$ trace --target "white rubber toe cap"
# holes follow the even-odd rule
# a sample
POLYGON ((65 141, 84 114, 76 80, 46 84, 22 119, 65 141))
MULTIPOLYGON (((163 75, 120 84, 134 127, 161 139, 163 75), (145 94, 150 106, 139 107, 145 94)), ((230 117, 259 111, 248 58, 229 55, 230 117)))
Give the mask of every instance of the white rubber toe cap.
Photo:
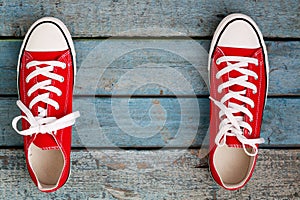
POLYGON ((228 47, 243 48, 250 48, 250 49, 254 48, 258 48, 261 46, 259 40, 257 33, 256 33, 254 28, 246 21, 242 19, 238 19, 234 21, 233 21, 227 25, 219 39, 218 46, 228 47))
POLYGON ((52 51, 60 51, 65 50, 69 48, 67 42, 67 41, 61 29, 55 24, 50 21, 45 21, 38 24, 34 27, 33 28, 25 48, 26 51, 36 51, 40 52, 47 51, 47 52, 52 51))

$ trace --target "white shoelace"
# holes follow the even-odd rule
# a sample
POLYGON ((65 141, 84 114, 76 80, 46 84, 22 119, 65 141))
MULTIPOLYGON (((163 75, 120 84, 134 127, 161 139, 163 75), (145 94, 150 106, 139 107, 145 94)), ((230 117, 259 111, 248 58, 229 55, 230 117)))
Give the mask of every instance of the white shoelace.
POLYGON ((58 61, 30 61, 26 66, 27 70, 32 67, 36 67, 37 68, 26 77, 27 84, 33 78, 39 75, 42 75, 50 79, 34 84, 27 92, 27 96, 31 96, 36 90, 42 89, 50 92, 42 94, 36 96, 30 103, 28 108, 19 100, 17 101, 17 105, 26 116, 18 116, 13 119, 12 125, 16 132, 24 136, 41 133, 42 134, 56 134, 57 130, 59 130, 71 126, 75 123, 75 119, 79 117, 80 115, 78 111, 69 114, 65 116, 58 119, 55 117, 47 117, 47 109, 38 106, 38 116, 34 116, 30 110, 35 104, 39 102, 43 102, 52 106, 57 110, 59 109, 59 104, 54 100, 49 98, 51 91, 61 97, 62 91, 56 87, 51 86, 51 79, 63 82, 64 78, 57 74, 53 73, 54 66, 59 67, 65 70, 66 64, 58 61), (31 128, 24 130, 20 130, 17 128, 17 124, 20 119, 24 119, 29 122, 31 128), (37 66, 41 65, 45 65, 44 64, 48 66, 41 68, 37 66))
POLYGON ((254 58, 249 57, 231 56, 224 56, 217 59, 216 64, 218 65, 225 61, 228 65, 225 67, 216 74, 217 79, 221 78, 223 75, 228 73, 234 70, 240 72, 242 75, 236 78, 229 78, 229 80, 219 85, 218 92, 221 93, 223 89, 228 88, 233 85, 237 85, 245 87, 244 91, 233 91, 229 90, 227 94, 222 97, 221 101, 217 101, 211 97, 209 97, 214 103, 214 104, 220 108, 219 117, 222 120, 219 126, 219 130, 215 139, 215 143, 219 146, 224 146, 226 143, 226 136, 235 136, 241 143, 246 154, 250 156, 254 156, 257 155, 258 151, 256 144, 264 143, 264 138, 249 139, 245 137, 243 133, 243 129, 247 129, 251 135, 252 129, 250 125, 244 121, 244 116, 237 116, 233 115, 240 112, 249 117, 250 121, 254 120, 251 112, 243 105, 241 105, 231 102, 228 103, 228 107, 223 103, 232 98, 236 99, 244 103, 249 105, 253 108, 255 106, 253 100, 245 96, 246 92, 246 88, 248 88, 252 90, 254 94, 257 92, 257 88, 255 85, 248 81, 248 77, 251 76, 257 79, 258 75, 254 72, 242 67, 247 67, 250 63, 253 64, 258 65, 258 60, 254 58), (247 149, 246 145, 251 146, 254 151, 250 153, 247 149), (229 62, 237 62, 233 64, 229 62))

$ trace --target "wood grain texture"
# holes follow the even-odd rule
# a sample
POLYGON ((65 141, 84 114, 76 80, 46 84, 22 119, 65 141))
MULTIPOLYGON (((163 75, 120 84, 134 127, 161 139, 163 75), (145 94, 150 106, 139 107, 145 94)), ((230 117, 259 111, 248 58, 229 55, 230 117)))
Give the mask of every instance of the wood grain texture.
POLYGON ((300 78, 300 5, 298 1, 291 0, 283 1, 277 0, 259 1, 227 0, 198 1, 166 0, 127 1, 123 0, 66 0, 62 1, 0 0, 0 89, 0 199, 131 199, 192 199, 300 199, 300 149, 300 135, 300 78), (261 149, 254 175, 245 187, 237 191, 227 191, 217 186, 213 181, 208 170, 207 157, 208 150, 203 147, 208 143, 206 135, 209 122, 209 106, 207 85, 206 65, 207 59, 195 46, 184 45, 183 41, 190 38, 180 38, 176 36, 196 37, 192 44, 202 45, 204 52, 208 50, 212 35, 219 22, 227 15, 236 12, 247 14, 256 21, 264 36, 270 40, 266 42, 269 56, 270 72, 269 98, 265 109, 261 135, 266 139, 266 143, 260 146, 269 149, 261 149), (17 91, 16 82, 16 68, 21 39, 33 22, 44 16, 58 17, 66 24, 75 40, 79 73, 75 90, 74 110, 80 110, 81 116, 73 129, 72 147, 86 148, 86 150, 73 150, 71 155, 72 171, 69 181, 64 187, 56 192, 49 194, 39 192, 32 182, 26 168, 23 150, 11 148, 23 146, 22 137, 11 128, 11 120, 21 112, 15 104, 17 91), (133 148, 162 148, 159 150, 125 150, 116 147, 133 148), (202 64, 195 68, 192 61, 200 59, 202 64), (125 48, 131 51, 118 55, 116 53, 125 48), (171 98, 170 95, 182 95, 181 99, 171 98), (202 144, 203 149, 185 149, 189 146, 199 148, 202 144), (184 98, 195 94, 202 98, 184 98), (125 98, 131 95, 136 95, 144 98, 125 98), (281 147, 291 147, 296 149, 278 150, 281 147), (104 38, 112 36, 125 36, 122 38, 104 38), (197 69, 202 70, 203 74, 198 73, 197 69), (159 95, 164 98, 152 98, 159 95))
MULTIPOLYGON (((76 95, 161 95, 174 95, 178 94, 193 95, 209 95, 206 84, 207 80, 207 58, 199 52, 197 48, 203 48, 202 51, 208 51, 209 45, 209 40, 196 40, 188 44, 194 45, 189 58, 190 61, 198 61, 202 66, 196 67, 179 55, 166 51, 172 48, 174 52, 185 52, 185 40, 179 39, 121 39, 99 40, 75 40, 75 45, 77 52, 78 69, 77 80, 75 91, 76 95), (113 59, 108 53, 114 54, 114 47, 122 46, 129 49, 140 48, 144 49, 137 49, 113 59), (101 56, 111 58, 111 62, 107 67, 101 56), (178 82, 178 76, 182 76, 185 80, 178 82), (157 47, 159 49, 148 49, 149 46, 157 47), (150 80, 156 81, 156 84, 149 84, 150 80), (139 86, 133 91, 131 89, 137 86, 139 86), (184 84, 189 84, 191 89, 184 84), (153 64, 159 65, 155 68, 153 64)), ((299 63, 300 57, 300 41, 291 41, 289 42, 267 42, 267 46, 269 54, 270 70, 270 76, 269 95, 300 95, 300 67, 299 63)), ((21 44, 21 40, 0 40, 0 83, 0 94, 17 94, 16 79, 16 68, 19 50, 21 44)))
MULTIPOLYGON (((159 148, 176 147, 198 147, 202 144, 208 144, 207 131, 209 123, 209 103, 208 98, 201 98, 197 99, 187 98, 133 98, 129 99, 123 98, 86 98, 75 98, 74 103, 74 111, 78 109, 81 113, 81 117, 76 121, 76 128, 73 129, 73 147, 115 147, 136 148, 140 147, 144 148, 153 147, 159 148), (198 108, 200 112, 198 116, 197 112, 198 108)), ((265 109, 261 135, 267 140, 263 147, 275 147, 290 146, 299 147, 300 137, 298 133, 300 129, 300 98, 269 98, 265 109)), ((18 116, 20 112, 15 104, 15 98, 1 98, 0 103, 0 119, 1 123, 0 142, 0 146, 22 146, 22 137, 15 132, 11 127, 11 122, 14 116, 18 116)))
POLYGON ((300 194, 300 178, 299 174, 300 160, 300 150, 261 150, 255 170, 252 178, 245 187, 237 191, 227 191, 222 189, 213 182, 207 167, 206 158, 199 159, 199 151, 195 150, 141 151, 93 150, 89 151, 77 150, 72 152, 71 158, 72 162, 72 172, 68 182, 63 188, 54 193, 47 194, 39 192, 31 181, 25 165, 25 158, 23 154, 23 150, 14 150, 0 149, 0 192, 2 199, 123 199, 216 199, 298 199, 300 194))
POLYGON ((99 1, 95 0, 89 1, 70 0, 60 1, 39 1, 38 3, 34 0, 2 0, 0 6, 0 36, 23 36, 34 21, 44 16, 54 16, 60 18, 69 28, 73 36, 78 37, 97 37, 121 35, 126 36, 168 36, 172 35, 199 36, 212 36, 213 32, 220 21, 228 14, 238 12, 246 14, 252 17, 257 23, 261 29, 265 37, 280 37, 284 38, 300 36, 300 23, 298 19, 300 11, 299 2, 291 0, 283 1, 278 0, 274 1, 253 1, 231 0, 223 1, 219 0, 207 1, 203 0, 199 1, 179 1, 155 0, 139 1, 109 0, 99 1))

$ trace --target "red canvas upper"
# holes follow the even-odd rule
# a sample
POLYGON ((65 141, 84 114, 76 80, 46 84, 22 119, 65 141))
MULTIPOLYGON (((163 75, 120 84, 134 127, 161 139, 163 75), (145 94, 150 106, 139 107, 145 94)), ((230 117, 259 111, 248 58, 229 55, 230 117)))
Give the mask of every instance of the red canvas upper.
MULTIPOLYGON (((227 81, 228 81, 229 77, 235 78, 241 75, 238 71, 231 71, 231 73, 222 76, 221 79, 216 79, 216 73, 228 65, 224 62, 219 65, 216 64, 216 60, 224 55, 229 56, 242 56, 256 58, 259 60, 259 65, 249 64, 248 69, 255 72, 258 76, 258 80, 256 80, 252 77, 250 75, 248 81, 256 85, 257 89, 257 93, 253 94, 252 90, 247 88, 246 96, 253 100, 256 106, 253 108, 246 104, 246 108, 250 110, 253 115, 254 120, 250 123, 249 117, 245 115, 245 121, 250 124, 253 129, 252 133, 250 136, 247 129, 244 130, 244 135, 248 138, 258 138, 260 135, 260 130, 265 98, 266 90, 266 74, 265 70, 264 57, 263 53, 262 48, 252 49, 232 48, 228 47, 217 47, 215 51, 213 56, 212 61, 210 84, 210 96, 219 101, 228 92, 228 88, 222 90, 222 93, 219 94, 217 91, 219 85, 227 81)), ((211 117, 215 123, 211 123, 211 134, 217 133, 219 128, 220 119, 218 118, 220 109, 211 103, 211 117)), ((233 136, 229 136, 227 139, 227 145, 235 147, 241 147, 240 142, 233 136)), ((235 85, 229 88, 232 90, 237 91, 244 90, 243 86, 235 85)), ((242 103, 235 99, 230 99, 230 101, 240 104, 242 103)), ((214 135, 211 135, 211 139, 214 139, 214 135)))
MULTIPOLYGON (((30 73, 36 69, 36 67, 26 68, 26 64, 32 61, 45 61, 54 60, 62 62, 66 64, 66 68, 62 69, 58 67, 54 67, 54 73, 64 77, 64 82, 60 82, 52 79, 52 85, 58 88, 62 91, 61 97, 54 93, 50 92, 50 98, 58 102, 59 106, 58 110, 51 106, 42 102, 35 104, 31 110, 33 116, 38 116, 38 106, 45 108, 47 107, 47 117, 53 117, 60 118, 72 112, 72 105, 73 79, 74 75, 72 58, 70 50, 64 50, 66 51, 50 52, 32 52, 24 51, 21 61, 19 72, 19 91, 20 99, 26 107, 28 107, 33 98, 48 91, 42 89, 36 90, 29 98, 27 93, 30 88, 38 82, 40 82, 49 78, 39 75, 33 78, 26 84, 26 78, 30 73)), ((56 149, 60 149, 64 155, 65 165, 58 186, 52 190, 48 190, 45 192, 50 192, 55 190, 62 186, 66 181, 69 175, 71 143, 71 134, 72 128, 70 126, 63 129, 57 130, 56 134, 51 135, 49 134, 34 134, 30 136, 24 136, 24 147, 28 169, 32 178, 37 186, 37 180, 29 164, 27 155, 29 146, 33 143, 37 146, 44 150, 56 149)), ((22 120, 22 130, 28 129, 30 125, 26 120, 22 120)), ((45 65, 40 65, 40 68, 47 66, 45 65)))
MULTIPOLYGON (((234 116, 241 115, 244 117, 245 122, 249 123, 253 130, 251 136, 246 128, 243 131, 245 137, 249 139, 258 138, 260 137, 260 132, 263 110, 265 103, 265 99, 267 83, 263 49, 259 48, 254 49, 238 48, 225 47, 217 46, 212 56, 210 71, 210 95, 214 100, 220 101, 223 96, 228 93, 229 89, 233 91, 240 91, 246 89, 242 86, 238 85, 234 85, 228 88, 223 89, 221 93, 218 93, 218 89, 219 85, 229 80, 229 77, 235 78, 241 75, 240 72, 234 70, 224 75, 219 79, 216 78, 216 73, 228 65, 225 61, 220 64, 216 64, 217 59, 223 56, 239 56, 250 57, 258 59, 258 66, 253 64, 249 64, 246 68, 250 70, 255 72, 258 76, 257 80, 250 76, 248 77, 248 81, 254 84, 257 88, 257 93, 254 95, 252 90, 247 88, 245 97, 246 96, 253 100, 255 105, 253 109, 247 103, 245 106, 253 115, 253 120, 251 123, 248 116, 242 114, 244 113, 237 113, 233 114, 234 116)), ((211 100, 210 105, 210 150, 210 168, 213 176, 217 183, 225 187, 222 182, 217 172, 213 163, 214 155, 217 146, 215 142, 215 138, 219 130, 219 126, 221 121, 219 118, 219 112, 220 110, 211 100)), ((239 141, 235 136, 227 136, 226 140, 226 144, 230 147, 235 148, 242 148, 242 145, 239 141)), ((242 105, 243 103, 233 98, 224 103, 227 107, 229 101, 242 105)), ((258 156, 254 156, 254 164, 252 167, 251 172, 244 184, 249 180, 253 171, 257 157, 258 156)), ((239 188, 226 188, 233 190, 239 188)), ((243 185, 239 187, 240 189, 243 185)))

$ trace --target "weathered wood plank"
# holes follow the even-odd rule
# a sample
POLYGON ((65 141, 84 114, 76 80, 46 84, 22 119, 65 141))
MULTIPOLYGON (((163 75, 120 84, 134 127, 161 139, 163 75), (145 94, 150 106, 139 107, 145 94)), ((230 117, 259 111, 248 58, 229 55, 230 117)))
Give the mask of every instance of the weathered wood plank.
POLYGON ((199 159, 199 152, 195 150, 139 151, 94 150, 88 151, 73 151, 71 156, 72 162, 72 173, 66 185, 55 193, 46 194, 38 191, 31 181, 26 168, 23 150, 16 150, 0 149, 0 187, 1 195, 3 199, 92 199, 298 199, 300 192, 300 178, 299 174, 300 160, 300 150, 261 150, 255 170, 252 178, 245 187, 237 191, 227 191, 217 186, 213 181, 210 175, 205 158, 199 159))
POLYGON ((199 1, 158 1, 154 0, 140 1, 109 1, 111 0, 99 1, 95 0, 89 1, 70 0, 62 1, 42 1, 38 3, 34 0, 5 0, 1 2, 0 11, 0 36, 23 36, 34 21, 44 16, 54 16, 63 20, 69 28, 73 36, 80 37, 92 37, 121 35, 131 36, 135 35, 140 36, 176 36, 180 35, 193 36, 211 36, 217 25, 223 17, 231 13, 236 12, 244 13, 252 17, 263 31, 265 37, 295 37, 299 38, 300 34, 300 23, 298 19, 300 10, 299 2, 291 0, 285 1, 248 1, 236 0, 222 1, 218 0, 208 1, 203 0, 199 1))
MULTIPOLYGON (((205 55, 201 56, 198 48, 202 45, 203 51, 208 50, 209 40, 196 40, 197 44, 193 42, 189 43, 184 40, 176 39, 169 40, 165 39, 117 39, 115 40, 75 40, 75 45, 77 52, 78 67, 77 84, 75 90, 75 94, 86 95, 131 95, 132 93, 136 95, 172 95, 176 94, 197 95, 208 95, 207 87, 204 80, 207 79, 207 71, 206 67, 207 63, 205 55), (121 45, 129 50, 136 48, 145 48, 142 50, 137 50, 122 55, 114 60, 112 55, 106 55, 110 52, 114 52, 114 47, 120 47, 121 45), (186 60, 178 55, 167 51, 168 49, 185 54, 190 51, 189 57, 190 61, 198 61, 202 66, 196 68, 186 60), (104 66, 105 62, 101 57, 110 58, 112 63, 108 66, 104 66), (187 49, 184 44, 192 44, 194 49, 187 49), (180 76, 185 78, 182 83, 178 82, 180 76), (133 93, 132 87, 140 86, 133 93), (148 49, 152 46, 156 47, 160 49, 148 49), (155 81, 157 84, 149 84, 150 81, 155 81), (190 88, 185 85, 190 84, 190 88), (158 67, 152 64, 158 64, 158 67), (144 83, 144 85, 137 85, 144 83)), ((299 62, 300 58, 300 42, 296 41, 290 42, 267 42, 267 46, 269 54, 270 68, 270 76, 269 95, 300 95, 300 66, 299 62)), ((16 87, 16 68, 19 49, 21 44, 21 40, 2 40, 0 43, 0 80, 0 94, 17 94, 16 87)))
MULTIPOLYGON (((75 98, 74 103, 74 110, 80 110, 81 116, 77 121, 76 126, 73 130, 73 141, 72 145, 75 147, 148 147, 181 147, 185 148, 190 146, 197 147, 208 143, 206 135, 209 123, 209 102, 207 98, 194 99, 190 98, 131 98, 129 101, 125 98, 75 98), (197 111, 199 108, 200 111, 199 116, 197 111)), ((300 138, 298 132, 300 129, 300 98, 269 98, 267 102, 262 129, 262 136, 267 140, 263 147, 282 146, 299 146, 300 138)), ((0 142, 0 146, 22 146, 22 137, 15 133, 11 126, 11 120, 20 113, 15 104, 15 98, 0 98, 0 119, 1 123, 0 142)))

